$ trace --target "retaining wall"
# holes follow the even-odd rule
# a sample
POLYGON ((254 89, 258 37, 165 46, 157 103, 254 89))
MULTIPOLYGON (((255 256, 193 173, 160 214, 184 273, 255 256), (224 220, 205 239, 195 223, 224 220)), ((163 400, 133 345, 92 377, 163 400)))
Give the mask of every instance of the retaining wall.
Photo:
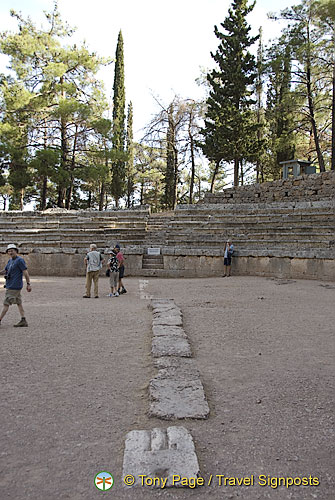
POLYGON ((335 171, 329 171, 321 173, 301 176, 295 178, 284 179, 272 182, 267 182, 260 184, 254 184, 225 189, 221 192, 216 194, 206 193, 203 203, 263 203, 270 203, 276 201, 314 201, 335 198, 335 171))

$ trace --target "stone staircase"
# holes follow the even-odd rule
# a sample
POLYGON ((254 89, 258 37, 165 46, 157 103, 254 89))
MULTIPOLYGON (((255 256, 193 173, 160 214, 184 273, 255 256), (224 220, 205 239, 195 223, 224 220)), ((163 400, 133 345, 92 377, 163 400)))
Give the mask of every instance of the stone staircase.
POLYGON ((4 250, 9 241, 15 242, 23 253, 30 252, 36 249, 74 250, 80 252, 86 251, 90 243, 95 242, 100 249, 108 248, 118 242, 123 247, 129 247, 142 245, 146 237, 149 209, 125 210, 99 212, 89 211, 67 212, 63 211, 46 214, 46 212, 0 212, 0 249, 4 250))

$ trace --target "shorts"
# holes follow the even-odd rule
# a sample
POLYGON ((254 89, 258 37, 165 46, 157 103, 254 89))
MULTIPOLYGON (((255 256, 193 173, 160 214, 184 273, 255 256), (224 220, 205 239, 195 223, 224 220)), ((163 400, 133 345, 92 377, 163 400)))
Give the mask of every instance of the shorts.
POLYGON ((121 266, 119 269, 119 279, 122 279, 124 276, 124 266, 121 266))
POLYGON ((230 266, 231 264, 231 257, 226 257, 228 258, 224 258, 224 265, 226 266, 230 266))
POLYGON ((110 272, 110 280, 109 278, 110 283, 110 287, 113 288, 117 288, 118 286, 119 272, 111 271, 110 272))
POLYGON ((15 304, 22 305, 21 290, 7 289, 6 289, 5 298, 3 304, 9 306, 15 304))

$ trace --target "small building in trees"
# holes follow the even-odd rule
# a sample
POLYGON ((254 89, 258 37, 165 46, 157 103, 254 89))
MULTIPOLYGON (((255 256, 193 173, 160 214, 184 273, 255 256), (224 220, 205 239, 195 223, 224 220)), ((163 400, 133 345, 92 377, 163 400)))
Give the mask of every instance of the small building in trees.
POLYGON ((297 177, 304 174, 312 174, 316 173, 316 167, 310 161, 306 161, 302 160, 292 159, 293 160, 288 160, 280 162, 280 165, 282 165, 282 179, 286 179, 290 177, 297 177))

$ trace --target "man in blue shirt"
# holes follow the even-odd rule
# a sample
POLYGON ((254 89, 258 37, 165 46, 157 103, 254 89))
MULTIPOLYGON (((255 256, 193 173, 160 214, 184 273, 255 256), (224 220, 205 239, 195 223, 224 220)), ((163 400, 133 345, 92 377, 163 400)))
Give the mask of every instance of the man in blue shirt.
POLYGON ((24 259, 18 255, 18 250, 15 244, 9 244, 6 251, 11 258, 9 260, 5 268, 0 274, 5 274, 6 284, 5 286, 6 290, 5 298, 3 303, 4 305, 3 309, 0 315, 0 324, 1 326, 1 321, 8 311, 10 305, 17 304, 21 316, 21 320, 13 326, 18 327, 27 327, 28 325, 22 305, 21 290, 23 287, 23 276, 25 277, 27 286, 27 291, 31 293, 31 288, 30 279, 24 259))

